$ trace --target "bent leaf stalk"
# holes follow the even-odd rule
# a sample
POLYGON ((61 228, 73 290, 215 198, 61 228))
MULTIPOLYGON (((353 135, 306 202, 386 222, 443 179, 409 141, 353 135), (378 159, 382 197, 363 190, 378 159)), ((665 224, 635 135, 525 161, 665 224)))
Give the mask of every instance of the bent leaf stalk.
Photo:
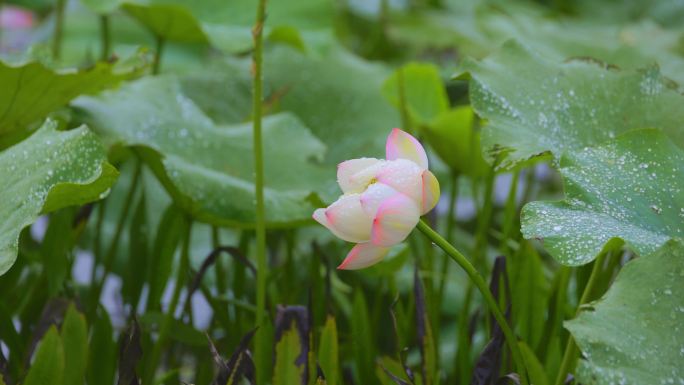
POLYGON ((467 258, 422 220, 417 223, 417 228, 429 239, 446 253, 450 257, 459 264, 468 275, 471 280, 482 294, 489 308, 503 332, 507 343, 511 351, 513 360, 520 375, 521 384, 528 385, 527 372, 517 340, 512 330, 508 324, 495 299, 491 293, 487 284, 483 278, 467 258))

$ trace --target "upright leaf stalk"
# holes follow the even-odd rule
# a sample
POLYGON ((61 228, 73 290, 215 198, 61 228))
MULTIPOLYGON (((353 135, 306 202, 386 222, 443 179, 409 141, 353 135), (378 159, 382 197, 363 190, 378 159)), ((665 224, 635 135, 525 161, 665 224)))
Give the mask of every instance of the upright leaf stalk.
POLYGON ((53 60, 58 60, 61 58, 62 38, 63 34, 64 16, 64 12, 66 4, 66 0, 57 0, 55 7, 55 21, 53 34, 52 47, 52 56, 53 60))
MULTIPOLYGON (((578 356, 578 348, 571 334, 569 335, 566 347, 565 348, 560 368, 557 375, 555 383, 557 385, 563 385, 565 382, 567 374, 571 372, 575 367, 578 356)), ((575 316, 579 315, 582 305, 588 303, 596 285, 600 278, 603 265, 609 252, 606 251, 599 254, 595 261, 588 281, 583 291, 576 311, 575 316)))
POLYGON ((265 16, 266 0, 259 0, 257 7, 256 20, 252 31, 254 43, 253 62, 254 79, 253 84, 253 136, 255 179, 256 213, 256 259, 257 263, 256 318, 255 323, 258 328, 255 338, 255 359, 257 367, 257 381, 260 385, 265 382, 266 374, 263 369, 263 363, 267 353, 267 349, 264 345, 266 341, 263 326, 265 318, 266 280, 267 275, 266 246, 266 234, 264 200, 264 174, 262 140, 262 86, 263 39, 262 35, 265 16))

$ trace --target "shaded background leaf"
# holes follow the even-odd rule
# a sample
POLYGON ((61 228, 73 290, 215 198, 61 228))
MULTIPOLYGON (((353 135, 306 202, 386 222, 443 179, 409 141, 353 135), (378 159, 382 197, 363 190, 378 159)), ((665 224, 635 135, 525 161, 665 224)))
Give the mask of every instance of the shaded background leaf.
POLYGON ((33 359, 33 362, 23 383, 27 385, 58 384, 62 384, 64 378, 65 358, 62 340, 57 330, 56 326, 52 325, 41 341, 33 359))

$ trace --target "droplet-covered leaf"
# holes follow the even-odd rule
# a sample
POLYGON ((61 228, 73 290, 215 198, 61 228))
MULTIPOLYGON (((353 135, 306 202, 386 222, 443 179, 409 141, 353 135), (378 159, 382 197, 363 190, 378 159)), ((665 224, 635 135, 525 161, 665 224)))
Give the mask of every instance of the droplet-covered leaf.
POLYGON ((584 357, 580 362, 577 374, 579 382, 586 385, 624 384, 629 385, 654 384, 684 384, 684 295, 684 247, 679 241, 671 241, 653 254, 640 257, 626 264, 605 296, 580 313, 576 319, 566 322, 566 326, 571 332, 582 352, 584 357))
POLYGON ((470 96, 473 107, 479 115, 488 121, 482 132, 482 142, 485 152, 492 157, 502 155, 502 168, 550 151, 557 159, 563 153, 599 143, 634 128, 659 128, 666 132, 676 143, 684 144, 684 131, 680 128, 684 117, 684 96, 676 91, 672 83, 663 77, 655 66, 641 71, 615 71, 585 60, 572 60, 562 63, 546 59, 511 40, 498 52, 481 61, 467 60, 462 68, 470 73, 470 96))
POLYGON ((684 152, 658 130, 636 130, 596 147, 589 147, 581 151, 567 153, 560 162, 560 171, 564 179, 566 200, 561 202, 534 202, 525 206, 522 213, 522 231, 525 237, 541 239, 545 247, 559 262, 569 265, 579 265, 591 262, 610 240, 621 238, 631 248, 642 256, 651 253, 671 238, 682 238, 684 232, 684 152))
MULTIPOLYGON (((236 125, 217 125, 183 92, 179 81, 174 76, 143 79, 129 84, 116 91, 106 92, 96 97, 82 97, 75 102, 76 106, 86 110, 96 129, 100 131, 110 144, 119 143, 136 148, 179 205, 199 220, 220 225, 237 226, 252 226, 254 222, 254 177, 251 123, 236 125)), ((312 161, 323 157, 325 146, 317 139, 292 114, 279 114, 265 118, 263 126, 265 175, 265 200, 267 222, 272 225, 309 221, 313 208, 310 196, 329 179, 335 177, 312 161)))
POLYGON ((106 156, 104 148, 97 137, 84 126, 73 130, 61 132, 57 130, 57 122, 48 120, 41 128, 26 140, 0 153, 0 194, 3 198, 0 202, 0 216, 4 219, 0 224, 0 274, 5 273, 13 264, 17 256, 18 238, 22 229, 35 221, 40 214, 56 210, 63 207, 82 204, 101 199, 117 178, 119 172, 106 162, 106 156))

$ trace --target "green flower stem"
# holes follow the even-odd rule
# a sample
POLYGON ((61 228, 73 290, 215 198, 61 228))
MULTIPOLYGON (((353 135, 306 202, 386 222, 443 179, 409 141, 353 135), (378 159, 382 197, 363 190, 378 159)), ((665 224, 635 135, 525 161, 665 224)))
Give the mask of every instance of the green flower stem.
POLYGON ((254 43, 253 62, 253 69, 254 73, 252 106, 253 110, 253 137, 255 178, 256 212, 256 251, 257 275, 256 304, 257 308, 255 326, 259 328, 255 336, 255 361, 257 369, 257 383, 262 384, 266 383, 265 361, 268 357, 268 347, 266 346, 265 329, 262 325, 265 321, 266 293, 266 281, 268 273, 266 255, 266 233, 264 199, 264 173, 262 141, 262 108, 263 76, 262 72, 263 54, 263 29, 265 18, 266 0, 258 0, 255 24, 252 31, 254 43))
MULTIPOLYGON (((565 383, 565 379, 568 373, 574 370, 579 354, 578 348, 571 334, 570 336, 569 334, 567 343, 556 379, 555 384, 558 385, 562 385, 565 383)), ((603 265, 608 252, 601 252, 594 262, 590 276, 581 296, 575 315, 578 315, 582 305, 587 303, 600 277, 603 265)))
POLYGON ((99 16, 100 29, 101 47, 101 60, 104 61, 109 60, 111 40, 110 31, 110 25, 109 21, 110 19, 109 15, 103 14, 99 16))
POLYGON ((443 250, 450 257, 460 265, 463 270, 467 273, 470 279, 479 290, 483 296, 489 308, 504 334, 507 343, 511 351, 513 360, 520 375, 521 384, 528 385, 527 372, 518 344, 517 339, 508 324, 496 300, 493 296, 486 282, 469 260, 427 224, 422 220, 420 220, 417 227, 427 238, 443 250))
POLYGON ((192 222, 188 219, 185 225, 182 248, 180 259, 180 265, 178 269, 172 297, 166 313, 160 327, 158 337, 156 342, 152 349, 149 361, 146 362, 142 384, 152 384, 162 352, 168 341, 182 289, 185 287, 185 283, 188 275, 190 260, 189 252, 191 239, 192 222))

